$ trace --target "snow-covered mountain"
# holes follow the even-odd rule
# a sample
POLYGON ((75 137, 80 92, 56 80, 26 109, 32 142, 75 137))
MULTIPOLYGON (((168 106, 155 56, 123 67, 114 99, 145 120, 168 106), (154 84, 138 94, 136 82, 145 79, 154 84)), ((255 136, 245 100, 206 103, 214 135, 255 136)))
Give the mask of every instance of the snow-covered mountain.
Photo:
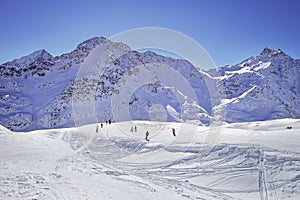
POLYGON ((222 100, 222 106, 224 106, 226 110, 226 121, 229 122, 254 121, 259 121, 284 118, 300 118, 300 60, 296 60, 287 55, 279 49, 277 50, 272 50, 265 48, 258 56, 247 59, 239 64, 231 66, 227 66, 214 70, 221 74, 217 77, 222 82, 224 90, 223 94, 227 97, 222 100))
POLYGON ((289 117, 294 118, 300 118, 300 104, 299 100, 300 88, 299 77, 300 61, 293 59, 279 50, 264 49, 259 56, 249 58, 240 64, 204 71, 194 66, 187 61, 162 56, 150 51, 142 53, 131 50, 127 45, 120 43, 115 43, 102 37, 96 37, 79 44, 75 50, 69 53, 54 57, 45 50, 40 50, 19 59, 0 65, 0 124, 12 130, 16 131, 63 127, 69 127, 74 125, 74 114, 81 120, 79 124, 84 124, 107 120, 109 118, 115 119, 113 113, 123 110, 112 105, 113 99, 124 99, 124 84, 130 89, 130 80, 141 79, 136 81, 142 84, 143 78, 145 83, 133 88, 123 107, 128 107, 130 115, 122 116, 116 120, 139 120, 196 121, 200 124, 208 124, 215 115, 216 110, 226 110, 225 122, 238 122, 273 119, 289 117), (123 50, 124 54, 113 60, 102 73, 98 73, 97 63, 94 63, 96 71, 92 71, 88 76, 78 76, 86 60, 93 50, 102 45, 106 45, 108 54, 112 51, 123 50), (97 120, 93 118, 86 112, 74 111, 74 103, 80 105, 92 101, 95 105, 97 120), (160 70, 159 66, 166 66, 177 73, 195 93, 195 99, 186 94, 184 89, 180 88, 183 82, 173 74, 169 74, 166 67, 160 70), (147 81, 145 77, 140 77, 141 67, 150 68, 157 73, 152 82, 147 81), (171 86, 164 83, 161 77, 165 77, 171 86))

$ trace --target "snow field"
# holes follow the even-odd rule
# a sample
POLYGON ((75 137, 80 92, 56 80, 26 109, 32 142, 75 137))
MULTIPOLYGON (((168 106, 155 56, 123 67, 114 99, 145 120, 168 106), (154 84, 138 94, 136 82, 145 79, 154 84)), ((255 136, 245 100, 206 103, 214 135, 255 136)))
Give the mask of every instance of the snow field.
POLYGON ((300 121, 291 119, 284 119, 271 121, 246 123, 227 124, 223 125, 217 141, 211 147, 205 143, 210 128, 180 123, 168 123, 141 121, 123 122, 106 125, 96 133, 96 124, 74 128, 43 130, 28 132, 11 132, 4 128, 0 127, 0 199, 164 199, 168 198, 173 199, 300 199, 300 193, 300 147, 298 143, 299 139, 300 121), (150 142, 145 141, 145 133, 148 129, 150 133, 150 142), (130 128, 137 125, 137 132, 130 133, 130 128), (173 126, 176 130, 176 138, 171 134, 173 126), (289 125, 293 129, 286 129, 289 125))

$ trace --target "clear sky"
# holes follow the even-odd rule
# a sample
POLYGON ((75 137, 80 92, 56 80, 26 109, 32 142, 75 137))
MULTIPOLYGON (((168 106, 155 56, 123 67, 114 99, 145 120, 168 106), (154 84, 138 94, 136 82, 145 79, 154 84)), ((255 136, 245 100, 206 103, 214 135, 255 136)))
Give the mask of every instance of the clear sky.
POLYGON ((235 64, 251 56, 259 54, 265 46, 274 49, 278 48, 295 58, 300 58, 300 1, 296 0, 118 0, 11 0, 0 0, 0 28, 1 33, 0 42, 1 46, 0 53, 0 64, 28 54, 39 49, 45 49, 54 56, 73 50, 77 45, 85 40, 95 36, 109 37, 122 31, 135 28, 146 27, 160 27, 172 29, 183 33, 193 38, 205 48, 219 67, 228 64, 235 64))

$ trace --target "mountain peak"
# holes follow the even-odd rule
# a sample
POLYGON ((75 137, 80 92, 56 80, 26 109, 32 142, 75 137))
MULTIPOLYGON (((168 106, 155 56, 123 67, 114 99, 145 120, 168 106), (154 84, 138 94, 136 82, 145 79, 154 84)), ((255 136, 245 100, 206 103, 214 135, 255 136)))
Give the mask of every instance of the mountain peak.
POLYGON ((89 48, 93 47, 92 48, 106 40, 106 38, 104 37, 94 37, 92 38, 91 38, 79 44, 76 48, 77 49, 89 48))
POLYGON ((35 51, 27 56, 33 57, 37 59, 41 59, 40 58, 44 59, 48 59, 52 57, 52 55, 44 49, 40 49, 40 50, 35 51))
POLYGON ((264 56, 268 57, 280 55, 285 56, 289 56, 286 54, 280 49, 273 50, 266 47, 265 47, 261 53, 260 52, 260 56, 264 56))
POLYGON ((272 50, 266 47, 265 47, 261 53, 259 54, 262 55, 267 55, 271 53, 272 51, 272 50))
POLYGON ((37 62, 43 60, 47 60, 53 57, 51 54, 44 49, 40 49, 40 50, 35 51, 32 53, 28 55, 22 57, 18 59, 15 59, 11 61, 4 64, 5 65, 10 66, 25 67, 29 65, 34 62, 37 62))

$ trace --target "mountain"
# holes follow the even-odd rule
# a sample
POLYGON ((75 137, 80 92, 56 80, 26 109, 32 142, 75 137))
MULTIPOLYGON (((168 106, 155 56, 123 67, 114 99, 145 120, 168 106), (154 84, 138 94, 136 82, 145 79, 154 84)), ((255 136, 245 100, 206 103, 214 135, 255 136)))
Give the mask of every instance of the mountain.
POLYGON ((45 50, 39 50, 27 56, 0 65, 0 124, 14 131, 27 131, 37 129, 67 127, 107 120, 111 118, 116 121, 132 120, 175 121, 193 121, 201 125, 207 125, 221 113, 225 113, 225 122, 239 122, 286 118, 300 118, 299 90, 300 86, 299 79, 300 61, 292 58, 279 50, 272 50, 265 48, 260 55, 247 59, 239 64, 205 71, 193 66, 189 61, 162 56, 150 51, 142 53, 131 50, 126 44, 116 43, 102 37, 94 37, 80 44, 72 52, 54 57, 45 50), (106 60, 99 58, 109 55, 106 60), (91 104, 94 111, 90 112, 91 104), (101 53, 97 52, 100 47, 101 53))
POLYGON ((222 103, 226 111, 226 121, 229 122, 254 121, 260 121, 284 118, 300 118, 300 75, 300 60, 294 60, 279 49, 277 50, 272 50, 265 48, 258 56, 247 59, 237 65, 227 66, 215 70, 221 75, 219 77, 224 87, 223 93, 225 97, 222 103))

